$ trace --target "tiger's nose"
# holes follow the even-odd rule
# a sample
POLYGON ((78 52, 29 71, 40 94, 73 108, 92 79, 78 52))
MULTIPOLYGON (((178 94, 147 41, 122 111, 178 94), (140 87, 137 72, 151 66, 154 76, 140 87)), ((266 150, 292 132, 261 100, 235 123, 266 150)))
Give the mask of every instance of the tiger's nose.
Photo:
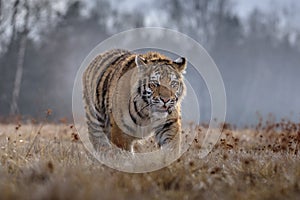
POLYGON ((165 103, 167 103, 170 99, 167 97, 160 97, 161 100, 165 103))

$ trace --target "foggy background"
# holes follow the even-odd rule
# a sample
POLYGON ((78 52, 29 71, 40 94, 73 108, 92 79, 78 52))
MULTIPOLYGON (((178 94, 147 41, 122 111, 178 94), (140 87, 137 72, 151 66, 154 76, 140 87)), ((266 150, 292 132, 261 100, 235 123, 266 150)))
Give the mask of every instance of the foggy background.
MULTIPOLYGON (((52 110, 51 120, 58 121, 63 118, 72 120, 72 90, 76 73, 86 55, 99 43, 114 34, 132 28, 150 26, 170 28, 185 33, 203 45, 215 61, 223 77, 227 96, 227 117, 225 121, 239 125, 255 124, 261 114, 264 118, 271 113, 277 120, 287 117, 295 121, 300 121, 300 23, 300 2, 295 0, 280 1, 214 0, 164 0, 160 1, 148 0, 127 0, 123 1, 95 0, 0 0, 0 117, 2 122, 13 116, 20 116, 24 119, 34 118, 39 119, 43 117, 47 108, 52 110)), ((201 98, 201 117, 203 122, 207 122, 210 116, 209 95, 204 91, 198 91, 201 98)), ((187 76, 194 76, 188 70, 187 76)))

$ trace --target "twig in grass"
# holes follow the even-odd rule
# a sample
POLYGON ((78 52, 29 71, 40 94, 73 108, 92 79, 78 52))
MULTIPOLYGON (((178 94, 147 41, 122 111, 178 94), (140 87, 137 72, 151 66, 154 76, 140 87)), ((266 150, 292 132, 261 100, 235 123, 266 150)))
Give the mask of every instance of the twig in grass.
POLYGON ((40 134, 40 132, 44 125, 47 121, 48 117, 51 115, 52 111, 49 109, 46 111, 46 115, 44 120, 40 125, 37 131, 31 144, 29 147, 25 156, 25 159, 29 156, 32 149, 37 139, 37 138, 40 134))

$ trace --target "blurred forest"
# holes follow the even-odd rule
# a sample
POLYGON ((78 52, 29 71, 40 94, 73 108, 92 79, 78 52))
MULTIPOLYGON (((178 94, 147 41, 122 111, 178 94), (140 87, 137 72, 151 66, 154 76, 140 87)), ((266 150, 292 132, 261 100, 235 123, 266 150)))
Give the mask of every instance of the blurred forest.
MULTIPOLYGON (((45 110, 49 109, 53 110, 52 120, 57 121, 62 118, 72 119, 72 94, 73 84, 77 70, 85 57, 97 44, 113 34, 132 28, 148 26, 157 26, 175 29, 188 35, 203 45, 215 61, 220 70, 224 80, 228 103, 227 121, 236 124, 250 124, 256 121, 258 112, 264 115, 271 113, 278 118, 289 117, 299 121, 300 111, 300 95, 299 91, 300 79, 300 29, 288 23, 295 17, 293 11, 274 7, 273 11, 267 13, 255 8, 246 19, 240 18, 235 9, 236 1, 224 0, 196 0, 186 1, 182 0, 142 1, 90 0, 0 0, 0 116, 4 121, 9 116, 20 115, 25 118, 42 118, 45 110)), ((203 122, 209 118, 208 110, 203 108, 203 122)))

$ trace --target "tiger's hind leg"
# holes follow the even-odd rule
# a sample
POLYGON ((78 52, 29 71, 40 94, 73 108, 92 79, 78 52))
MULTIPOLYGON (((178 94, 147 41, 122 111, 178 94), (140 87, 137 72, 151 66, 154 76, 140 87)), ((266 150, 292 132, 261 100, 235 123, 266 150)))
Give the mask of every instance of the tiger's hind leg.
POLYGON ((104 133, 103 131, 97 130, 90 126, 88 127, 89 139, 93 146, 96 151, 98 151, 102 149, 103 148, 109 148, 111 146, 110 143, 110 142, 107 137, 104 133))

